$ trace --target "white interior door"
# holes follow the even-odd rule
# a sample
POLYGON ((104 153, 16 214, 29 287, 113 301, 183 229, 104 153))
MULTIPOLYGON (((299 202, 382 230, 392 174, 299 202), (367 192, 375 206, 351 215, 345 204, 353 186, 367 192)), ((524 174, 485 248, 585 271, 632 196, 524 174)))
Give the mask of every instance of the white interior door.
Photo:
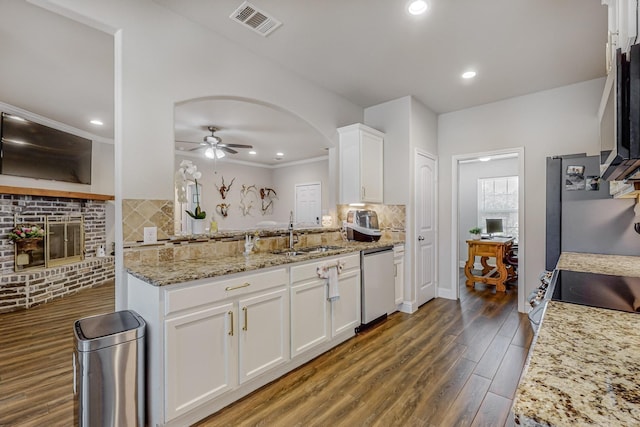
POLYGON ((320 225, 321 215, 321 183, 313 183, 309 184, 295 184, 295 222, 298 224, 309 224, 320 225))
POLYGON ((436 218, 435 195, 436 164, 435 159, 418 152, 415 159, 415 270, 416 296, 418 307, 436 296, 435 272, 436 260, 436 218))

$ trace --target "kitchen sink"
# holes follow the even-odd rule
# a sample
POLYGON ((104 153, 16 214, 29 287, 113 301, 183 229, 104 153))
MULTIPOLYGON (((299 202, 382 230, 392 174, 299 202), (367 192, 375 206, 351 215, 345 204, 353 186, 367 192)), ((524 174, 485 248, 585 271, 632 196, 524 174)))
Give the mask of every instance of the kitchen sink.
POLYGON ((304 252, 309 253, 320 253, 341 249, 341 247, 335 246, 313 246, 315 247, 303 248, 302 248, 298 250, 304 252))
POLYGON ((316 246, 291 250, 286 249, 284 250, 273 251, 272 253, 277 255, 290 256, 288 257, 310 254, 322 253, 334 250, 342 249, 338 246, 328 246, 322 245, 324 246, 316 246))

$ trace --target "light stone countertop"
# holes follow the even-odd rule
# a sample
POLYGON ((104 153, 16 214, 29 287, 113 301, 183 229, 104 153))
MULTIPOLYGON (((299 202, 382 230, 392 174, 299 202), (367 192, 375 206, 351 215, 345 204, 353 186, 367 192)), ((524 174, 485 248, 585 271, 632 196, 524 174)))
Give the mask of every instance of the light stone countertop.
POLYGON ((309 253, 293 256, 264 252, 252 253, 246 256, 239 255, 210 258, 199 258, 173 262, 160 265, 143 265, 127 268, 128 273, 146 282, 156 286, 163 286, 236 273, 255 270, 327 257, 358 252, 365 249, 404 244, 404 241, 382 239, 377 242, 366 242, 344 241, 334 242, 329 245, 340 248, 325 252, 315 253, 309 253))
MULTIPOLYGON (((637 314, 553 301, 549 301, 539 330, 514 399, 513 411, 516 417, 516 423, 522 426, 640 426, 640 318, 637 314)), ((640 257, 574 253, 563 253, 558 262, 557 269, 640 277, 640 257)))

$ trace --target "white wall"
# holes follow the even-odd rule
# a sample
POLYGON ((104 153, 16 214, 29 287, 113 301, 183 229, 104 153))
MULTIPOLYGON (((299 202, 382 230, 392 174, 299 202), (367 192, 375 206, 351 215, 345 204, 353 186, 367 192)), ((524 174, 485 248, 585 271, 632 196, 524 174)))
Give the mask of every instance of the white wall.
MULTIPOLYGON (((415 254, 413 253, 414 227, 414 160, 415 150, 419 149, 437 157, 438 153, 437 140, 437 129, 438 123, 436 114, 410 96, 397 99, 365 109, 365 124, 385 133, 384 142, 384 204, 406 204, 406 238, 405 248, 407 255, 405 259, 405 282, 404 299, 406 303, 413 304, 416 300, 416 293, 414 275, 415 254)), ((415 306, 410 310, 416 310, 415 306)))
POLYGON ((361 121, 363 112, 361 108, 244 49, 239 49, 231 42, 148 0, 129 1, 119 0, 106 2, 98 0, 50 0, 50 2, 90 18, 122 32, 122 155, 123 198, 168 199, 173 198, 173 110, 175 102, 201 97, 221 95, 246 97, 276 105, 304 119, 335 143, 337 139, 336 128, 342 125, 361 121))
POLYGON ((295 211, 295 185, 321 182, 322 202, 322 210, 323 214, 329 214, 335 211, 335 205, 330 198, 331 192, 329 178, 329 167, 328 160, 323 160, 273 169, 273 186, 278 192, 278 198, 275 202, 275 206, 273 216, 277 222, 287 222, 291 211, 295 211))
POLYGON ((411 97, 407 96, 365 109, 365 123, 369 126, 384 132, 384 162, 383 166, 384 182, 383 192, 385 204, 408 204, 410 200, 410 170, 408 166, 411 162, 410 149, 411 97))
POLYGON ((459 262, 466 262, 468 254, 466 240, 470 239, 469 229, 478 226, 482 228, 482 224, 478 224, 478 179, 483 178, 492 178, 518 175, 518 158, 509 158, 507 159, 498 159, 487 162, 481 162, 463 163, 459 165, 458 174, 459 198, 458 203, 459 217, 458 222, 460 231, 458 236, 459 244, 459 262))
MULTIPOLYGON (((216 220, 219 230, 236 230, 256 228, 257 224, 262 221, 274 221, 281 225, 287 224, 289 219, 289 212, 295 208, 295 184, 320 182, 322 186, 322 210, 335 210, 335 205, 330 201, 328 165, 328 160, 324 160, 276 168, 260 167, 220 160, 215 163, 215 170, 213 160, 202 157, 177 155, 175 161, 178 166, 183 159, 192 161, 204 175, 197 182, 202 185, 201 208, 207 213, 207 221, 216 220), (241 191, 243 183, 246 187, 254 185, 259 189, 265 187, 274 189, 278 195, 273 201, 273 209, 263 215, 261 207, 262 202, 258 191, 249 192, 246 197, 245 203, 253 202, 249 214, 245 216, 240 208, 240 204, 242 200, 241 191), (222 184, 222 176, 227 187, 235 177, 229 193, 223 201, 218 189, 222 184), (222 203, 230 204, 229 214, 226 218, 218 213, 215 206, 222 203)), ((186 210, 186 205, 181 208, 186 210)))
POLYGON ((599 152, 599 127, 597 111, 604 86, 603 78, 506 100, 438 116, 439 192, 439 286, 453 288, 457 279, 451 277, 452 252, 451 241, 452 224, 451 199, 452 191, 451 160, 453 155, 519 147, 524 147, 525 224, 523 228, 525 233, 524 256, 526 293, 537 286, 537 277, 544 268, 545 242, 545 160, 547 156, 585 152, 592 154, 599 152))

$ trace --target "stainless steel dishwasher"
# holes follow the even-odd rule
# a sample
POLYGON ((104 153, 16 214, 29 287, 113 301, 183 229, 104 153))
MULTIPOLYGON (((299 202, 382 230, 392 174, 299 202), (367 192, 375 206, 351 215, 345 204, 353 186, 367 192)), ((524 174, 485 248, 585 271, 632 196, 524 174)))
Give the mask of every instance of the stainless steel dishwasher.
POLYGON ((393 246, 386 246, 378 248, 370 249, 361 251, 361 325, 355 330, 358 332, 382 320, 393 310, 395 298, 393 252, 393 246))

